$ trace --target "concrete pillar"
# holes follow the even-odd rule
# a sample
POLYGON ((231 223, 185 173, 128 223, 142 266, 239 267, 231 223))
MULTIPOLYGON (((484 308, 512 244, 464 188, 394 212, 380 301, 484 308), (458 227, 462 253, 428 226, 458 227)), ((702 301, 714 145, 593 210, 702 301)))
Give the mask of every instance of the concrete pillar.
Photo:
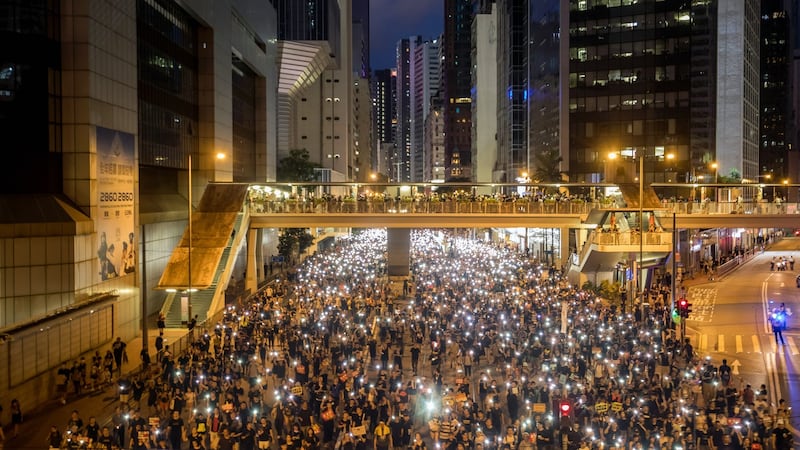
POLYGON ((410 228, 389 228, 387 232, 388 276, 408 276, 410 272, 410 228))
POLYGON ((267 274, 264 268, 265 261, 263 249, 263 229, 260 228, 256 230, 255 253, 255 262, 257 274, 258 274, 257 279, 258 281, 262 281, 266 279, 267 274))
POLYGON ((560 230, 560 267, 565 267, 567 263, 571 253, 569 244, 570 240, 570 229, 563 226, 560 230))
POLYGON ((256 262, 256 249, 258 246, 258 231, 255 229, 249 229, 247 234, 246 265, 245 289, 250 291, 250 293, 255 293, 258 288, 256 262))

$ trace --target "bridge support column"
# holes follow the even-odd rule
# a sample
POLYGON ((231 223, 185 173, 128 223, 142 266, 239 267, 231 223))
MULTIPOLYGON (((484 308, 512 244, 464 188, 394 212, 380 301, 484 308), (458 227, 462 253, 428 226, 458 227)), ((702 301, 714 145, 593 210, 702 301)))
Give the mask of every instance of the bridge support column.
POLYGON ((387 263, 388 274, 391 278, 392 276, 403 277, 408 276, 410 272, 410 228, 388 228, 387 233, 387 263))
POLYGON ((256 257, 256 249, 258 246, 258 229, 249 229, 247 236, 247 246, 246 250, 247 254, 246 261, 246 266, 245 289, 254 294, 257 291, 258 285, 256 257))
MULTIPOLYGON (((265 264, 263 249, 263 229, 259 228, 257 230, 255 242, 255 265, 257 276, 257 282, 265 280, 267 275, 264 268, 265 264)), ((248 249, 250 243, 248 241, 248 249)))
POLYGON ((560 230, 560 268, 564 268, 566 265, 571 253, 569 244, 570 242, 570 228, 562 227, 560 230))

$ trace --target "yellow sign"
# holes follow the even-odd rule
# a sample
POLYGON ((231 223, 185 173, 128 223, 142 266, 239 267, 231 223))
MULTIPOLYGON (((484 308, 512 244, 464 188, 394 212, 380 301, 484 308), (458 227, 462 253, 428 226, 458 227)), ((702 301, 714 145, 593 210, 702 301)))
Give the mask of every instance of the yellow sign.
POLYGON ((622 411, 623 407, 622 403, 620 402, 612 402, 611 405, 611 410, 615 412, 619 412, 622 411))
POLYGON ((595 404, 595 409, 596 413, 601 414, 603 414, 607 412, 609 408, 609 404, 606 402, 599 402, 595 404))
POLYGON ((546 412, 546 404, 544 403, 533 403, 533 412, 536 413, 542 413, 546 412))
POLYGON ((301 386, 293 386, 291 389, 291 393, 294 395, 299 396, 303 395, 303 387, 301 386))

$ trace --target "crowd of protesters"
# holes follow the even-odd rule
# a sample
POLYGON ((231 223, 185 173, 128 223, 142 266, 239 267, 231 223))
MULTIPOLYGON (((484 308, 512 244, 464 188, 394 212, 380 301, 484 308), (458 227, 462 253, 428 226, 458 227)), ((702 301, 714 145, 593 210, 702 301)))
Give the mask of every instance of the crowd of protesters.
POLYGON ((368 230, 340 239, 331 250, 315 254, 302 263, 291 281, 269 284, 243 306, 227 308, 223 321, 211 327, 195 329, 190 351, 173 355, 166 346, 148 372, 131 379, 121 378, 121 405, 106 427, 74 410, 64 430, 55 425, 46 439, 52 448, 270 450, 427 450, 640 449, 792 449, 786 403, 770 404, 765 386, 756 389, 733 375, 726 361, 719 364, 695 354, 689 340, 676 339, 666 305, 658 301, 646 310, 633 304, 636 314, 570 286, 560 272, 506 248, 441 231, 414 231, 411 236, 411 278, 402 282, 387 277, 386 231, 368 230))

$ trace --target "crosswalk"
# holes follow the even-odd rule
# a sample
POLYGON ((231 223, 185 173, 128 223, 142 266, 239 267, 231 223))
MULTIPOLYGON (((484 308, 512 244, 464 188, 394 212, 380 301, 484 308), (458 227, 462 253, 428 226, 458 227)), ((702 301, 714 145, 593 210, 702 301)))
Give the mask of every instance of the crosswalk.
POLYGON ((701 356, 706 354, 713 353, 727 354, 756 353, 758 354, 766 352, 779 353, 787 353, 793 356, 800 355, 800 336, 784 336, 785 341, 785 345, 779 345, 775 343, 772 335, 767 336, 755 335, 696 334, 689 336, 696 352, 701 356), (770 342, 762 346, 762 342, 770 342))

